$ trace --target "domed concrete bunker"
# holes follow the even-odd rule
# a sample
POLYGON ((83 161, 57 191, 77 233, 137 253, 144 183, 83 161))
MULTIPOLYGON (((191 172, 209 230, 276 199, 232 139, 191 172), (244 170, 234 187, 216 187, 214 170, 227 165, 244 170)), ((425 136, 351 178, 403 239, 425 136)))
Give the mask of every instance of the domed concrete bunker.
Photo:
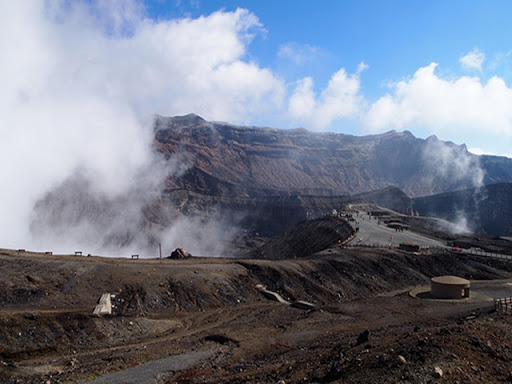
POLYGON ((431 278, 431 296, 440 299, 458 299, 469 298, 470 294, 470 281, 459 277, 453 276, 439 276, 431 278))

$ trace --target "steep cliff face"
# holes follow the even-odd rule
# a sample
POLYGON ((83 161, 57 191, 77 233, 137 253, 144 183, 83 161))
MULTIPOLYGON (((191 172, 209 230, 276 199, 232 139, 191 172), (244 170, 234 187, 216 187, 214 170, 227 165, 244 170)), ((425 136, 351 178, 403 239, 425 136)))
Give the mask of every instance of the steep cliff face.
POLYGON ((495 235, 512 236, 512 183, 500 183, 478 188, 441 194, 413 199, 413 207, 420 215, 425 216, 441 217, 453 222, 458 222, 461 226, 465 226, 470 229, 489 234, 495 235))
POLYGON ((168 180, 168 189, 185 189, 208 195, 239 196, 267 196, 272 194, 293 193, 316 195, 340 195, 367 192, 393 186, 400 188, 409 196, 420 196, 480 186, 482 182, 512 182, 512 159, 488 156, 481 158, 468 152, 465 146, 441 141, 433 136, 425 140, 416 138, 408 131, 401 133, 392 131, 384 134, 361 137, 330 133, 313 133, 302 129, 282 130, 252 127, 242 127, 221 123, 207 122, 195 114, 182 117, 158 117, 155 122, 155 147, 169 157, 180 155, 188 167, 183 175, 168 180))
MULTIPOLYGON (((224 123, 208 122, 195 114, 179 117, 158 117, 155 122, 155 147, 169 159, 179 157, 185 169, 181 175, 167 178, 163 201, 182 207, 182 211, 206 213, 214 205, 223 212, 235 212, 243 228, 256 228, 261 233, 270 235, 308 218, 318 217, 334 208, 339 208, 350 202, 370 202, 404 213, 420 212, 457 221, 465 211, 472 228, 503 234, 503 228, 486 219, 496 214, 481 214, 478 207, 470 207, 467 202, 462 209, 453 198, 440 198, 443 203, 435 205, 436 196, 427 205, 417 198, 414 208, 409 196, 424 196, 479 187, 487 183, 512 182, 512 159, 490 156, 477 156, 468 152, 465 146, 441 141, 432 136, 424 140, 416 138, 408 131, 358 137, 331 133, 314 133, 301 129, 284 130, 256 127, 241 127, 224 123)), ((489 206, 492 212, 496 212, 495 206, 489 206)))
POLYGON ((73 245, 80 239, 87 239, 103 247, 128 247, 135 243, 150 248, 164 239, 180 239, 193 232, 199 235, 191 237, 196 244, 200 238, 209 246, 231 225, 249 232, 272 236, 307 219, 315 219, 334 209, 341 209, 350 202, 374 203, 405 214, 414 212, 456 220, 460 212, 465 212, 466 219, 474 228, 497 234, 512 234, 512 223, 503 223, 503 217, 512 217, 508 187, 492 187, 483 194, 486 198, 473 204, 475 192, 467 192, 414 200, 414 207, 409 196, 422 196, 480 186, 488 182, 512 182, 512 159, 499 157, 471 155, 465 147, 440 141, 435 136, 424 140, 415 138, 410 132, 392 132, 362 137, 330 133, 314 133, 301 129, 285 130, 255 127, 243 127, 222 123, 207 122, 196 114, 178 117, 156 117, 154 127, 154 148, 165 160, 144 171, 128 190, 115 196, 102 195, 87 179, 87 174, 72 177, 43 196, 33 208, 32 233, 41 239, 56 238, 55 242, 69 241, 73 245), (157 174, 157 183, 153 177, 146 178, 144 173, 157 174), (194 218, 183 222, 181 218, 194 218))
POLYGON ((512 180, 512 158, 503 157, 495 156, 489 156, 485 155, 480 157, 480 163, 482 167, 485 171, 485 174, 483 182, 485 185, 499 183, 512 180))

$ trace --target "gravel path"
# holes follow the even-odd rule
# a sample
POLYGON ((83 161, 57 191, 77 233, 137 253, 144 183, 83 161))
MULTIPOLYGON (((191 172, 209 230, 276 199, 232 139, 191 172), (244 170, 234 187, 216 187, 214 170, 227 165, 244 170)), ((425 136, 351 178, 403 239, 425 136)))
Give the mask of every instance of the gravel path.
POLYGON ((168 357, 163 359, 153 361, 122 371, 104 375, 84 384, 149 384, 153 383, 159 378, 164 375, 170 374, 174 372, 190 368, 196 365, 202 360, 212 356, 216 350, 211 348, 168 357))
POLYGON ((389 245, 387 244, 397 245, 403 242, 412 242, 422 246, 429 246, 446 247, 444 242, 439 241, 408 230, 401 232, 396 232, 395 229, 389 228, 383 224, 379 225, 377 220, 368 217, 366 213, 361 213, 360 217, 356 218, 359 223, 359 231, 351 242, 351 244, 368 244, 389 245))

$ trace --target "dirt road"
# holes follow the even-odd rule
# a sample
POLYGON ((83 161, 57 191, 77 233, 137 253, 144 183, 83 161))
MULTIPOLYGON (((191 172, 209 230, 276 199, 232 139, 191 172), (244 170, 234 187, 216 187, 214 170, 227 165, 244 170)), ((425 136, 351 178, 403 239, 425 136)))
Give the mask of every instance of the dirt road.
POLYGON ((208 348, 165 358, 148 362, 138 366, 122 371, 104 375, 94 380, 85 382, 87 384, 149 384, 153 383, 158 379, 195 366, 205 359, 212 356, 215 352, 215 348, 208 348))
POLYGON ((381 245, 383 246, 392 245, 397 246, 401 243, 408 242, 416 243, 420 246, 437 247, 447 248, 445 243, 440 241, 409 230, 405 230, 402 232, 398 232, 394 229, 390 228, 383 224, 379 224, 379 221, 374 218, 369 216, 364 212, 362 212, 357 219, 359 230, 356 234, 355 238, 349 244, 381 245))

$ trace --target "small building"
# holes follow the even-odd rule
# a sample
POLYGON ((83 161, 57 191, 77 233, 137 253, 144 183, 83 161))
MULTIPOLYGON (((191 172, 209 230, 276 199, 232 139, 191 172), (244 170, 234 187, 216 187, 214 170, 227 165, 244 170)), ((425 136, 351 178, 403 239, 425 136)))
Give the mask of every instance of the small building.
POLYGON ((399 249, 410 252, 418 252, 420 251, 420 247, 418 244, 411 242, 404 242, 399 244, 399 249))
POLYGON ((93 314, 98 316, 105 315, 110 315, 112 312, 111 295, 108 293, 104 293, 100 298, 93 312, 93 314))
POLYGON ((431 296, 440 299, 459 299, 468 298, 470 295, 470 281, 459 277, 453 276, 439 276, 431 278, 431 296))
POLYGON ((399 232, 403 232, 405 230, 409 229, 409 227, 408 225, 396 222, 390 222, 386 225, 390 228, 394 229, 399 232))
POLYGON ((389 212, 385 211, 375 210, 370 212, 371 216, 373 216, 380 217, 389 215, 389 212))
POLYGON ((379 216, 378 219, 379 224, 382 224, 380 223, 386 224, 390 222, 392 218, 391 216, 387 215, 382 215, 384 216, 379 216))

